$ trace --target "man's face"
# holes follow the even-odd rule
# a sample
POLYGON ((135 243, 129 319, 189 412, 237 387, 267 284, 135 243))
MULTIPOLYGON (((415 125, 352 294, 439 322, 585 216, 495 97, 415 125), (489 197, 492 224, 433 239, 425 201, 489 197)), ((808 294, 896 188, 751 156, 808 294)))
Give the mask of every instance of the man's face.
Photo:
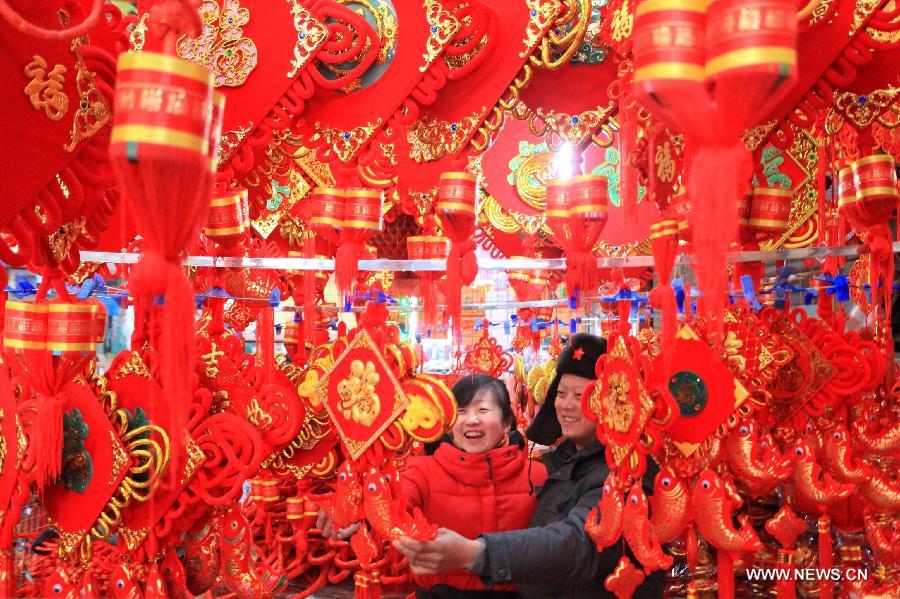
POLYGON ((591 444, 596 438, 596 432, 597 424, 585 417, 581 407, 581 401, 584 390, 594 381, 572 374, 563 374, 560 379, 555 402, 556 414, 564 437, 573 441, 577 449, 581 449, 591 444))

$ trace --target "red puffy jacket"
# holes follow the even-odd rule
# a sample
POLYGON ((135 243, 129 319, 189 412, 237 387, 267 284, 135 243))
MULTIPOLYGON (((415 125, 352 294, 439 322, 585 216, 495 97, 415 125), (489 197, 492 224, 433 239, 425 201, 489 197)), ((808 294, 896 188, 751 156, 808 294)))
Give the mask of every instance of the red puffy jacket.
MULTIPOLYGON (((419 507, 429 522, 455 531, 470 539, 484 533, 527 528, 538 499, 531 486, 541 486, 546 478, 546 470, 540 462, 532 462, 529 470, 529 459, 525 449, 516 445, 498 448, 483 454, 468 454, 449 443, 442 443, 433 456, 416 457, 410 460, 400 479, 408 498, 409 509, 419 507)), ((438 584, 445 584, 459 589, 470 590, 485 588, 477 575, 459 569, 438 575, 415 577, 416 584, 427 589, 438 584)), ((514 586, 493 586, 492 590, 513 590, 514 586)))

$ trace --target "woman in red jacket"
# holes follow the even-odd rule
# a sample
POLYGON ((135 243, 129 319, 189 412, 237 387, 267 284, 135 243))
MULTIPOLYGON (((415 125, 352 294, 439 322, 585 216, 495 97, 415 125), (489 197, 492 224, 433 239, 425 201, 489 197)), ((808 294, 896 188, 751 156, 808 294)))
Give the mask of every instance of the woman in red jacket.
MULTIPOLYGON (((536 504, 535 486, 543 484, 547 472, 540 463, 531 463, 521 436, 514 430, 515 420, 506 386, 498 379, 485 375, 463 376, 452 389, 458 404, 457 420, 449 434, 449 442, 441 443, 433 455, 412 458, 400 478, 408 497, 409 508, 419 507, 429 522, 455 530, 471 539, 485 533, 527 528, 536 504)), ((414 577, 417 584, 416 599, 496 599, 517 597, 513 586, 494 586, 488 591, 477 575, 463 570, 455 570, 437 575, 414 577)))

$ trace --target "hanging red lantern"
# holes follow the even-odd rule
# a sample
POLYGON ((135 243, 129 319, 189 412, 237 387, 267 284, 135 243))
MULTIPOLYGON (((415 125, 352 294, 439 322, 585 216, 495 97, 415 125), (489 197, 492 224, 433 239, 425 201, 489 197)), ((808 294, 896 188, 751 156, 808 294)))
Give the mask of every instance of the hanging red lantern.
POLYGON ((693 211, 693 203, 682 188, 673 198, 669 208, 669 212, 671 216, 677 223, 678 239, 688 242, 692 240, 691 219, 691 215, 693 211))
POLYGON ((635 97, 673 130, 688 132, 697 132, 710 125, 710 100, 704 84, 706 57, 705 37, 706 3, 693 0, 671 0, 664 2, 645 0, 637 5, 634 17, 634 59, 633 92, 635 97))
POLYGON ((283 331, 283 343, 288 354, 292 362, 295 362, 299 351, 303 348, 304 344, 301 333, 301 328, 296 320, 290 320, 284 324, 283 331))
POLYGON ((447 261, 447 291, 446 295, 447 313, 452 319, 454 336, 459 342, 461 327, 461 289, 475 281, 478 269, 475 252, 476 246, 473 236, 476 218, 476 202, 478 191, 477 176, 464 172, 445 172, 440 175, 436 212, 440 219, 443 231, 451 243, 450 251, 447 261))
MULTIPOLYGON (((427 331, 437 327, 437 305, 438 287, 437 283, 443 275, 442 271, 422 270, 412 267, 419 281, 419 295, 422 299, 423 310, 421 323, 427 331)), ((419 236, 408 236, 407 241, 407 255, 409 260, 446 260, 449 251, 447 239, 443 237, 434 235, 423 235, 419 236)))
POLYGON ((310 222, 315 232, 333 244, 337 246, 340 242, 340 232, 343 222, 345 207, 345 195, 343 190, 329 187, 318 187, 313 190, 312 197, 312 210, 310 222))
POLYGON ((36 458, 33 475, 39 489, 56 480, 60 472, 63 450, 63 414, 67 403, 63 389, 85 366, 94 355, 98 338, 103 338, 98 331, 99 322, 97 304, 71 301, 67 296, 45 304, 46 285, 41 286, 36 303, 13 301, 6 302, 3 342, 5 360, 17 374, 23 377, 42 398, 31 435, 36 458))
MULTIPOLYGON (((863 242, 865 252, 870 255, 869 280, 873 306, 880 310, 887 330, 891 328, 892 285, 894 270, 893 233, 888 225, 888 221, 900 197, 897 187, 896 169, 893 156, 877 153, 856 160, 851 166, 856 201, 851 201, 849 188, 839 199, 845 203, 839 208, 847 218, 863 242)), ((887 380, 893 380, 893 339, 886 335, 884 339, 884 352, 888 370, 887 380)))
POLYGON ((242 224, 245 230, 249 229, 251 225, 251 218, 249 204, 249 194, 246 188, 241 187, 236 189, 235 191, 239 192, 239 196, 242 216, 242 224))
POLYGON ((223 247, 228 248, 233 247, 240 239, 245 229, 241 189, 223 190, 215 192, 210 202, 209 210, 203 230, 206 236, 223 247))
POLYGON ((604 176, 590 174, 576 177, 569 182, 550 181, 547 186, 546 207, 546 220, 555 237, 565 251, 567 267, 565 282, 570 298, 577 298, 579 294, 584 295, 596 287, 599 276, 596 255, 592 252, 607 221, 608 181, 604 176))
POLYGON ((839 214, 854 226, 858 223, 862 223, 864 219, 859 203, 854 178, 852 166, 847 166, 838 172, 838 208, 839 214))
POLYGON ((755 187, 752 191, 751 209, 748 221, 748 225, 756 239, 774 238, 786 232, 789 226, 793 197, 792 189, 761 187, 755 187))
POLYGON ((706 35, 706 85, 713 91, 717 115, 718 137, 738 140, 744 130, 765 120, 797 79, 797 53, 796 46, 797 28, 796 3, 791 0, 714 0, 708 4, 706 35))
POLYGON ((878 153, 858 159, 852 163, 851 167, 856 195, 859 202, 859 212, 860 222, 866 225, 884 224, 896 208, 900 192, 898 192, 895 162, 891 155, 878 153))
POLYGON ((157 297, 164 296, 162 333, 159 345, 162 385, 177 422, 185 420, 190 403, 188 378, 193 370, 193 339, 184 332, 192 329, 194 310, 193 288, 181 269, 181 255, 206 217, 213 174, 211 168, 219 131, 214 129, 213 74, 206 69, 171 55, 142 52, 133 54, 123 53, 119 58, 115 102, 115 119, 110 142, 111 161, 145 244, 145 256, 132 272, 128 285, 136 298, 136 308, 141 320, 154 312, 151 302, 157 297))
POLYGON ((358 260, 365 255, 365 242, 382 229, 383 191, 379 189, 361 188, 349 188, 344 191, 345 201, 343 218, 341 223, 340 240, 335 257, 335 277, 338 288, 342 293, 349 293, 358 274, 358 260))

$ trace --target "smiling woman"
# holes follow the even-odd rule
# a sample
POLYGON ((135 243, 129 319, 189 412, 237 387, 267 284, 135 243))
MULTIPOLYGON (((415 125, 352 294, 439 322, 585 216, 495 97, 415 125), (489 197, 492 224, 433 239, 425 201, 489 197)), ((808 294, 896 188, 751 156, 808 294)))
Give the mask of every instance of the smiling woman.
MULTIPOLYGON (((479 581, 496 590, 516 583, 520 597, 527 599, 590 599, 615 596, 604 591, 604 579, 611 573, 622 556, 622 546, 616 543, 600 552, 585 530, 585 524, 589 511, 596 507, 609 471, 604 452, 596 437, 596 424, 585 417, 580 403, 585 390, 595 378, 598 359, 606 352, 606 339, 580 334, 572 336, 556 362, 556 376, 548 388, 542 408, 527 431, 528 440, 554 447, 541 456, 547 475, 545 484, 539 489, 537 506, 529 522, 521 526, 522 530, 502 530, 472 534, 458 521, 440 530, 437 540, 425 542, 402 539, 394 544, 409 560, 412 570, 419 575, 462 570, 478 574, 479 581)), ((632 596, 642 599, 662 597, 663 577, 659 570, 648 577, 632 596)), ((651 481, 657 470, 656 465, 648 461, 648 472, 643 481, 645 494, 652 491, 651 481)), ((467 430, 465 421, 457 424, 463 431, 467 430)), ((482 430, 486 427, 476 418, 482 430)))
MULTIPOLYGON (((510 433, 515 423, 506 386, 498 379, 485 375, 463 376, 453 388, 459 409, 457 419, 447 439, 439 445, 433 455, 411 459, 400 480, 408 497, 408 508, 421 508, 428 521, 472 537, 485 533, 517 529, 528 525, 537 501, 534 489, 545 481, 545 470, 540 463, 530 464, 520 436, 514 435, 519 441, 510 441, 510 433)), ((509 584, 498 585, 488 590, 476 575, 458 568, 450 568, 444 574, 416 576, 416 599, 484 598, 517 597, 514 586, 509 584)))

